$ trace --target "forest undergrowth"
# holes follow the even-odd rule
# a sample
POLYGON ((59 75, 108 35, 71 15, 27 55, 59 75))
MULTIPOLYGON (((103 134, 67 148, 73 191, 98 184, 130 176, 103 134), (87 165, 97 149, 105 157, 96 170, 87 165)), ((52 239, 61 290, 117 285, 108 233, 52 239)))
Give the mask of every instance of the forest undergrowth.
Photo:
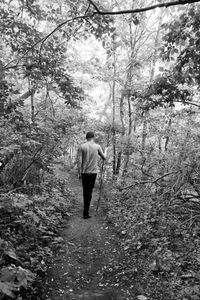
POLYGON ((198 198, 185 199, 179 195, 175 199, 170 198, 169 193, 164 194, 159 192, 159 189, 152 188, 148 185, 135 185, 130 188, 122 190, 113 188, 112 192, 109 186, 108 212, 108 216, 110 220, 116 228, 123 241, 121 245, 127 254, 130 261, 134 260, 136 263, 136 271, 135 278, 141 278, 147 284, 143 284, 144 289, 143 293, 150 296, 150 299, 154 299, 191 300, 200 299, 200 274, 199 270, 200 260, 200 249, 199 212, 200 206, 198 198))
POLYGON ((0 243, 0 267, 1 271, 0 280, 0 299, 37 299, 42 287, 43 280, 46 275, 47 267, 55 253, 60 246, 63 240, 60 236, 59 231, 60 226, 65 219, 70 217, 70 211, 73 201, 73 194, 69 187, 68 180, 56 177, 54 173, 45 175, 45 181, 40 185, 41 192, 30 195, 23 192, 17 191, 1 193, 0 200, 0 216, 1 214, 0 227, 1 234, 0 243))
MULTIPOLYGON (((117 288, 128 283, 128 291, 132 290, 133 299, 138 295, 146 295, 142 299, 163 300, 167 299, 176 300, 194 300, 199 299, 199 287, 200 275, 199 271, 200 257, 199 245, 200 241, 198 217, 199 204, 198 199, 186 200, 178 194, 175 200, 170 197, 169 193, 163 193, 160 188, 155 189, 148 185, 141 186, 136 184, 130 188, 123 188, 120 184, 117 189, 115 182, 111 187, 109 182, 109 190, 105 183, 104 193, 102 197, 100 211, 104 217, 100 222, 99 218, 94 218, 91 229, 100 226, 103 238, 108 248, 107 254, 102 256, 103 251, 102 237, 100 242, 91 244, 92 252, 88 253, 88 264, 86 270, 84 262, 82 271, 87 277, 82 281, 88 287, 84 280, 95 276, 87 271, 90 267, 90 254, 103 263, 102 257, 107 256, 105 264, 99 274, 101 288, 108 288, 110 284, 116 284, 116 277, 118 275, 117 288), (109 235, 104 233, 105 228, 109 229, 109 235)), ((83 228, 80 217, 74 217, 70 214, 73 206, 78 203, 72 190, 77 191, 77 187, 68 180, 68 170, 64 176, 48 174, 42 186, 42 193, 31 195, 13 192, 1 194, 1 238, 0 242, 1 258, 1 279, 0 283, 1 299, 37 299, 43 288, 43 283, 47 275, 47 271, 55 256, 66 243, 72 244, 67 236, 63 236, 60 225, 68 226, 68 219, 75 227, 80 226, 76 231, 80 233, 83 228)), ((72 270, 76 267, 76 259, 85 260, 85 246, 84 235, 80 243, 73 246, 67 259, 71 259, 72 270), (83 251, 80 245, 83 241, 83 251)), ((75 284, 72 280, 73 287, 80 288, 78 280, 75 284)), ((72 278, 79 276, 72 271, 72 278)), ((94 263, 96 269, 100 263, 94 263)))

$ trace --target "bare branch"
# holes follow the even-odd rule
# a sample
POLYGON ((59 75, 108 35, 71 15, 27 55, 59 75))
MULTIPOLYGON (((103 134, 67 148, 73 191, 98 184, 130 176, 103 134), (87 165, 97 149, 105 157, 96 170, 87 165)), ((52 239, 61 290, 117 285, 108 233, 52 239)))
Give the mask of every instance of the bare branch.
POLYGON ((89 2, 95 9, 100 15, 101 13, 101 12, 95 3, 91 0, 89 0, 89 2))
POLYGON ((186 104, 198 107, 199 109, 200 107, 200 105, 196 103, 189 101, 183 101, 185 102, 181 101, 176 101, 174 102, 180 103, 184 104, 182 105, 186 104))
POLYGON ((134 184, 124 187, 119 190, 122 190, 127 189, 133 187, 135 183, 136 184, 158 184, 158 181, 164 178, 165 177, 170 176, 168 175, 176 174, 182 171, 180 170, 179 170, 175 172, 170 172, 165 174, 158 178, 152 181, 149 180, 145 181, 132 181, 134 184))
POLYGON ((158 8, 165 7, 165 8, 173 6, 189 4, 200 2, 200 0, 181 0, 169 2, 161 3, 156 4, 151 6, 135 9, 126 10, 114 11, 101 11, 96 4, 92 0, 88 0, 94 8, 96 12, 95 14, 106 15, 113 15, 128 14, 137 13, 152 10, 158 8))
POLYGON ((90 2, 86 10, 84 15, 87 15, 88 10, 89 11, 91 4, 90 2))
POLYGON ((14 104, 16 104, 23 100, 25 100, 31 96, 34 91, 35 93, 36 89, 37 88, 33 88, 29 90, 22 95, 18 98, 14 100, 14 104))

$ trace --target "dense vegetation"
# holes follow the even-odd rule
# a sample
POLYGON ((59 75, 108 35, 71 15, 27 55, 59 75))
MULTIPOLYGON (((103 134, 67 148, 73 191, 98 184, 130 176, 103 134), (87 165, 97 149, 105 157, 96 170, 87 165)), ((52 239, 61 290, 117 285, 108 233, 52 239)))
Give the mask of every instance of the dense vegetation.
MULTIPOLYGON (((147 282, 161 278, 169 284, 169 299, 200 299, 199 283, 200 244, 199 225, 200 205, 199 120, 200 50, 200 5, 196 3, 140 12, 136 14, 100 15, 90 1, 1 0, 0 5, 0 30, 2 38, 0 42, 0 254, 0 299, 28 299, 37 294, 39 278, 45 276, 46 266, 62 240, 58 235, 58 228, 64 218, 70 215, 70 208, 73 203, 73 194, 67 181, 59 177, 58 167, 64 167, 67 175, 75 166, 77 145, 84 139, 85 131, 92 128, 103 148, 108 147, 108 157, 103 174, 104 182, 110 184, 105 196, 109 198, 108 216, 124 237, 124 248, 128 251, 136 253, 147 282)), ((143 6, 142 1, 107 1, 98 6, 101 12, 140 8, 143 6)), ((144 5, 149 6, 156 3, 150 0, 144 5)))

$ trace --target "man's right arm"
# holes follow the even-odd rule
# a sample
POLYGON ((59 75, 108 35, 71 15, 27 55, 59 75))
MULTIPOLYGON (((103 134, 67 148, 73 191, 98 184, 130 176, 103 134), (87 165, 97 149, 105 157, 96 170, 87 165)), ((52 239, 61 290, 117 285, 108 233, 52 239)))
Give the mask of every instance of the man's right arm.
POLYGON ((104 161, 105 159, 106 161, 106 157, 102 150, 100 146, 99 145, 98 153, 104 161))

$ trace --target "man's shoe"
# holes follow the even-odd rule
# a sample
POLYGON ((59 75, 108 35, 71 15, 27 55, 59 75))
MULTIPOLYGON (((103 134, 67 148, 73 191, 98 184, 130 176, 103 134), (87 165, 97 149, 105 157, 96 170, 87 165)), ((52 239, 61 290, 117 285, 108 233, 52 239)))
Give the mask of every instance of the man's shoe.
POLYGON ((83 216, 83 219, 88 219, 92 217, 88 215, 89 216, 83 216))

